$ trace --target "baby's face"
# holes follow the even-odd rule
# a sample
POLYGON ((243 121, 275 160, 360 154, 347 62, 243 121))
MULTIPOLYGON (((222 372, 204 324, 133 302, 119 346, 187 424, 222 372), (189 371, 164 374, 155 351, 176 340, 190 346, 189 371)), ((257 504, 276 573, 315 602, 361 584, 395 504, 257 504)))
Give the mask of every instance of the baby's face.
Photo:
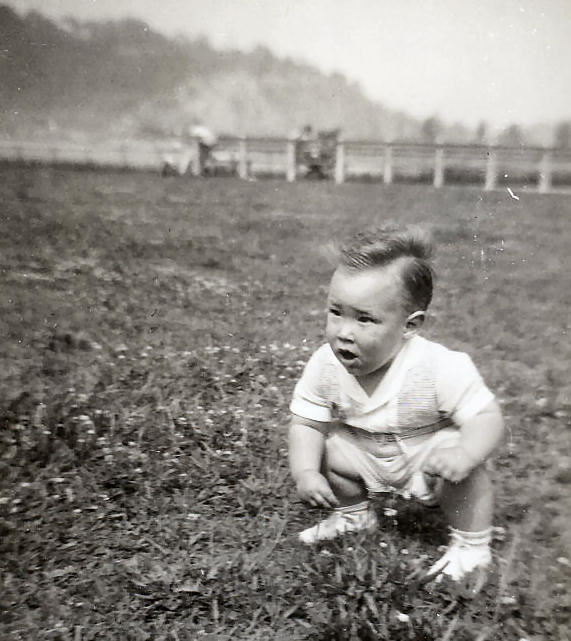
POLYGON ((355 272, 341 266, 334 272, 329 289, 326 333, 327 339, 337 358, 347 370, 362 383, 366 382, 368 376, 376 374, 391 362, 403 344, 408 313, 404 310, 402 284, 399 275, 400 266, 396 263, 387 266, 355 272))

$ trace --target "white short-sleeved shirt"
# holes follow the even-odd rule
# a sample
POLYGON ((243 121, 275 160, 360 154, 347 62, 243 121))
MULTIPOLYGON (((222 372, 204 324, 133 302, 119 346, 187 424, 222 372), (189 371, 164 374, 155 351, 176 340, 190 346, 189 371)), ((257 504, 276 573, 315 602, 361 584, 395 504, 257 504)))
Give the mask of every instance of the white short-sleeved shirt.
POLYGON ((432 432, 454 425, 459 426, 474 416, 493 400, 494 396, 486 386, 468 354, 450 350, 439 344, 417 336, 406 341, 371 397, 367 395, 354 376, 350 374, 336 358, 329 344, 322 345, 312 356, 295 388, 290 408, 293 413, 303 418, 324 422, 338 421, 374 433, 384 433, 416 435, 432 432))

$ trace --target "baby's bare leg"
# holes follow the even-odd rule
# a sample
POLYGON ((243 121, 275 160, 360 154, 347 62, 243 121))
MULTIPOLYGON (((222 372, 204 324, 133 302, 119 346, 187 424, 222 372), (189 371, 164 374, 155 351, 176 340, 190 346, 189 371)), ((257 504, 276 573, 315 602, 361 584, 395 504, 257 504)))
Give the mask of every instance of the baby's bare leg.
POLYGON ((338 499, 341 507, 355 504, 367 499, 367 491, 365 485, 357 472, 351 465, 347 458, 340 453, 332 440, 327 438, 324 465, 324 474, 328 480, 334 493, 338 499))
POLYGON ((465 479, 459 483, 443 482, 440 500, 441 506, 451 526, 456 529, 468 532, 478 532, 488 529, 492 524, 494 503, 494 499, 492 483, 488 472, 484 466, 479 466, 465 479))

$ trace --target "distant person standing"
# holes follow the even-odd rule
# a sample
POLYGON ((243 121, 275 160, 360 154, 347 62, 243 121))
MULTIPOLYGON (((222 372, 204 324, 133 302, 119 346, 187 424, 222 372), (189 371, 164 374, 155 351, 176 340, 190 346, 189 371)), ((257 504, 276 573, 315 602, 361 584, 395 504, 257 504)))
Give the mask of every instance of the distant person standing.
POLYGON ((212 151, 217 142, 217 138, 213 132, 206 126, 199 121, 197 121, 189 127, 188 132, 189 137, 198 141, 198 175, 205 176, 212 175, 214 171, 214 167, 212 151))
POLYGON ((296 165, 303 167, 306 176, 311 173, 313 168, 319 162, 319 151, 316 136, 311 125, 305 125, 300 133, 296 137, 296 165))

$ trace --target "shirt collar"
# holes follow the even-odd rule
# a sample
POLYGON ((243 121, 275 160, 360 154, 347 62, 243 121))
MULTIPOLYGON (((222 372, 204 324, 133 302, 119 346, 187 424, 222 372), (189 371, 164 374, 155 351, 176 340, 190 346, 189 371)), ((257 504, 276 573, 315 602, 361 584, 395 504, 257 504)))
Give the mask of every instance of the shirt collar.
POLYGON ((407 339, 393 360, 389 368, 377 387, 372 394, 368 396, 355 377, 346 370, 333 354, 335 361, 342 372, 343 380, 343 387, 348 395, 364 405, 378 407, 385 404, 397 394, 402 385, 407 372, 420 357, 424 350, 426 339, 419 336, 407 339))

